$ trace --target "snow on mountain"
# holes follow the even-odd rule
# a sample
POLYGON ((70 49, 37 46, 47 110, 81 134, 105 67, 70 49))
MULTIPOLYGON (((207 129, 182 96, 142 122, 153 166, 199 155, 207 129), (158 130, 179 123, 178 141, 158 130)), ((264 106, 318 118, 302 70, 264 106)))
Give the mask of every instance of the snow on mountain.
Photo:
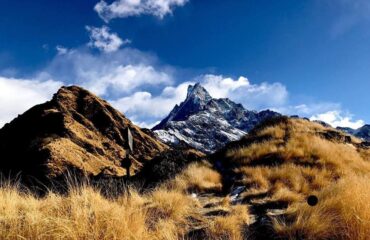
POLYGON ((156 135, 166 143, 174 145, 180 144, 184 142, 197 149, 204 152, 209 153, 213 152, 222 147, 228 142, 238 140, 260 122, 267 118, 280 115, 281 114, 268 110, 259 112, 246 110, 242 105, 234 102, 227 98, 217 99, 212 98, 208 92, 199 83, 188 87, 187 97, 180 105, 176 105, 169 115, 153 128, 156 135))

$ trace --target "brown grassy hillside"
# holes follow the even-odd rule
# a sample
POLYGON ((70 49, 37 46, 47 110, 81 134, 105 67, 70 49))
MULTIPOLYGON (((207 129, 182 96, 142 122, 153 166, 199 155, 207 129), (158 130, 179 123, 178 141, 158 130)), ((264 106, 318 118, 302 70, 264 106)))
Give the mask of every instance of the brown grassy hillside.
POLYGON ((299 119, 279 118, 260 126, 241 140, 230 145, 215 156, 215 160, 220 162, 224 171, 227 170, 233 177, 232 184, 245 186, 249 189, 243 194, 247 195, 257 192, 264 192, 273 199, 280 200, 283 191, 290 194, 292 199, 285 199, 289 201, 303 199, 307 196, 318 191, 342 178, 353 174, 362 176, 370 174, 370 148, 363 146, 360 140, 331 128, 327 128, 318 123, 310 122, 306 120, 299 119))
POLYGON ((126 129, 130 127, 134 140, 133 165, 132 170, 137 171, 145 161, 149 160, 159 153, 169 149, 166 145, 140 129, 118 111, 113 108, 106 102, 88 91, 76 86, 70 87, 63 87, 56 93, 51 101, 35 106, 6 125, 0 131, 0 151, 1 155, 0 168, 5 174, 22 172, 23 177, 29 175, 40 179, 44 177, 51 178, 60 176, 69 169, 76 169, 91 175, 104 174, 114 176, 122 176, 126 172, 119 166, 126 154, 125 147, 127 142, 126 129))
POLYGON ((214 160, 224 177, 224 187, 228 188, 232 186, 245 186, 246 190, 239 195, 239 202, 249 205, 251 210, 264 221, 268 219, 267 230, 275 233, 275 237, 294 239, 369 239, 370 213, 368 199, 370 192, 370 150, 361 140, 320 124, 301 119, 290 119, 284 117, 267 122, 255 129, 247 136, 238 142, 232 143, 226 148, 214 156, 214 160), (313 207, 307 206, 306 199, 310 195, 318 196, 319 204, 313 207))
POLYGON ((370 195, 370 150, 360 140, 331 128, 327 128, 319 124, 299 119, 279 118, 261 125, 241 140, 230 144, 224 149, 211 157, 210 161, 197 161, 189 164, 179 173, 151 190, 141 194, 133 189, 115 198, 103 197, 98 190, 88 186, 72 187, 68 195, 59 195, 52 192, 41 198, 11 186, 2 186, 0 192, 0 239, 218 239, 222 240, 261 239, 333 239, 346 240, 359 239, 363 240, 370 239, 370 210, 368 202, 370 195), (315 206, 307 205, 306 198, 310 195, 316 195, 319 203, 315 206))

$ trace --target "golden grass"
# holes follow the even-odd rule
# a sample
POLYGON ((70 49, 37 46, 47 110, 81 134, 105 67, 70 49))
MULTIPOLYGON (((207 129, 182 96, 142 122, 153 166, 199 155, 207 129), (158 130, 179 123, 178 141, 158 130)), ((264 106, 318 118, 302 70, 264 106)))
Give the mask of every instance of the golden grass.
POLYGON ((224 164, 232 163, 236 174, 242 175, 242 179, 238 183, 248 187, 249 192, 260 191, 266 191, 272 198, 283 200, 289 200, 289 202, 301 201, 303 198, 311 193, 322 189, 329 184, 354 173, 359 174, 370 174, 370 149, 358 147, 359 140, 351 136, 351 143, 341 141, 342 137, 344 140, 344 134, 332 129, 325 128, 319 124, 297 119, 288 119, 277 124, 263 128, 256 132, 251 138, 265 137, 264 141, 253 141, 244 147, 232 148, 225 152, 224 164), (333 131, 337 134, 339 139, 328 139, 323 136, 329 131, 333 131), (289 196, 284 196, 282 188, 289 196))
POLYGON ((179 190, 180 189, 185 192, 192 191, 200 192, 219 191, 222 189, 222 178, 221 174, 214 170, 209 163, 205 162, 198 163, 193 163, 188 166, 184 171, 175 177, 175 179, 164 184, 168 187, 179 190))
POLYGON ((133 190, 115 200, 109 200, 101 196, 99 192, 89 187, 74 189, 69 195, 65 196, 50 193, 45 197, 39 198, 29 193, 22 193, 14 187, 2 187, 0 191, 0 239, 179 239, 184 235, 190 223, 188 219, 191 215, 196 215, 195 209, 196 201, 189 197, 178 192, 157 191, 149 195, 140 195, 133 190))
POLYGON ((148 239, 161 240, 190 239, 188 232, 200 232, 196 239, 225 239, 240 240, 246 238, 243 234, 251 222, 251 216, 248 207, 266 202, 285 202, 288 206, 284 218, 273 217, 273 227, 279 237, 291 239, 337 239, 341 240, 358 239, 362 240, 369 239, 370 233, 370 150, 359 146, 360 141, 352 136, 351 142, 345 141, 341 133, 332 139, 326 138, 328 131, 336 131, 305 120, 288 120, 260 129, 247 137, 248 144, 228 149, 220 160, 224 168, 239 177, 232 184, 236 186, 243 185, 247 187, 245 192, 241 193, 241 205, 232 205, 230 196, 216 196, 212 193, 223 193, 223 176, 206 161, 191 164, 173 179, 169 180, 150 192, 141 195, 133 189, 114 199, 108 199, 102 196, 98 190, 89 186, 71 187, 69 194, 61 195, 51 192, 42 198, 36 196, 29 192, 19 190, 16 186, 6 185, 0 188, 0 239, 148 239), (319 198, 318 206, 310 207, 305 202, 306 196, 316 194, 319 198), (218 209, 223 214, 210 216, 205 214, 218 209), (197 193, 198 198, 191 197, 191 193, 197 193), (214 206, 206 208, 206 204, 214 206))
POLYGON ((245 225, 249 223, 250 217, 246 206, 231 206, 227 197, 220 203, 220 207, 230 214, 213 218, 205 217, 202 213, 202 207, 198 199, 194 198, 178 189, 172 189, 160 187, 147 194, 140 194, 133 189, 115 199, 108 199, 102 196, 98 190, 86 185, 78 187, 71 187, 69 194, 63 195, 50 192, 44 197, 38 197, 27 191, 22 191, 16 186, 7 185, 0 188, 0 239, 97 239, 151 239, 158 240, 193 239, 187 235, 192 229, 202 229, 207 239, 243 239, 241 234, 245 225))
POLYGON ((229 215, 216 217, 210 224, 206 231, 206 234, 209 239, 217 239, 222 240, 226 239, 235 240, 241 240, 246 238, 243 235, 243 230, 250 222, 250 217, 246 206, 239 205, 234 207, 229 215))
POLYGON ((354 175, 342 179, 337 183, 333 183, 318 194, 319 201, 318 205, 311 207, 304 203, 294 205, 288 210, 294 218, 293 224, 288 223, 283 220, 276 221, 274 226, 276 231, 280 236, 292 239, 301 239, 312 240, 316 239, 361 240, 365 240, 370 238, 370 206, 369 202, 370 196, 370 176, 359 176, 354 175))
POLYGON ((362 240, 370 239, 370 149, 360 145, 361 141, 353 136, 349 137, 342 133, 330 128, 326 128, 318 124, 303 120, 286 119, 285 121, 279 121, 259 129, 243 140, 247 144, 229 148, 221 160, 225 166, 231 168, 234 173, 240 177, 235 184, 247 186, 247 190, 241 194, 242 198, 247 199, 253 205, 254 201, 281 202, 287 203, 288 208, 285 213, 285 217, 278 220, 274 217, 274 228, 279 237, 286 239, 337 239, 341 240, 358 239, 362 240), (312 194, 317 194, 319 198, 319 204, 313 207, 307 206, 306 197, 312 194))

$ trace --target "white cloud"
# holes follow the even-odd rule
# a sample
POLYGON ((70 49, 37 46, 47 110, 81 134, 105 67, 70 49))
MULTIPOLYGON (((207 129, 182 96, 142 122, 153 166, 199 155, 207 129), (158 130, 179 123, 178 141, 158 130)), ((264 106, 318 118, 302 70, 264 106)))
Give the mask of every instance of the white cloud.
POLYGON ((128 96, 111 101, 112 105, 129 116, 133 121, 141 126, 152 127, 166 116, 167 116, 174 106, 179 103, 183 101, 186 97, 187 89, 189 84, 194 84, 194 82, 184 82, 175 87, 165 87, 159 95, 154 96, 149 92, 144 92, 140 91, 128 96))
POLYGON ((103 0, 95 5, 94 9, 105 22, 109 22, 112 18, 124 18, 133 16, 146 15, 153 15, 157 17, 162 18, 168 14, 172 14, 174 8, 178 6, 182 6, 186 4, 188 0, 117 0, 109 4, 103 0))
POLYGON ((90 47, 99 49, 100 50, 107 53, 113 52, 118 50, 122 45, 130 43, 131 41, 127 39, 123 40, 115 33, 110 33, 110 29, 106 26, 102 26, 101 28, 89 26, 86 26, 86 30, 89 32, 90 36, 90 40, 88 44, 90 47))
POLYGON ((336 103, 326 102, 315 102, 315 103, 292 105, 286 105, 275 107, 271 109, 287 115, 298 115, 302 117, 311 117, 311 116, 330 111, 337 110, 335 111, 340 111, 341 107, 340 104, 336 103))
POLYGON ((67 53, 68 51, 68 49, 60 45, 58 45, 56 46, 57 54, 62 55, 67 53))
MULTIPOLYGON (((220 75, 207 74, 198 76, 187 82, 180 82, 176 77, 178 70, 160 63, 155 56, 147 54, 135 49, 128 48, 118 49, 107 54, 109 47, 95 43, 96 47, 101 47, 103 52, 94 52, 85 46, 80 48, 70 49, 60 46, 56 47, 58 53, 46 68, 39 72, 38 76, 27 79, 19 79, 0 77, 0 121, 0 125, 10 120, 35 104, 48 100, 51 96, 62 84, 66 85, 73 84, 79 85, 110 101, 114 106, 123 112, 132 120, 141 126, 149 127, 161 120, 171 111, 175 104, 179 104, 185 99, 188 85, 200 82, 210 93, 214 98, 229 98, 235 102, 241 103, 248 109, 252 110, 271 109, 286 114, 295 114, 325 121, 334 126, 349 126, 355 128, 365 123, 361 120, 353 120, 351 114, 343 114, 340 105, 335 103, 320 103, 293 105, 289 104, 289 95, 285 86, 280 83, 252 83, 245 77, 233 78, 220 75)), ((105 32, 109 35, 109 29, 104 27, 94 29, 90 27, 90 31, 105 32)), ((99 41, 98 37, 92 39, 99 41)))
POLYGON ((301 117, 307 117, 311 120, 316 120, 323 121, 329 124, 334 127, 340 126, 343 127, 350 127, 355 129, 364 125, 366 123, 362 120, 354 120, 353 115, 348 112, 343 110, 340 104, 336 103, 326 102, 318 102, 316 103, 304 104, 294 105, 290 105, 274 108, 272 109, 276 111, 288 115, 297 115, 301 117))
POLYGON ((0 76, 0 127, 28 109, 35 105, 49 100, 62 84, 63 83, 51 80, 42 81, 22 79, 6 78, 0 76))
POLYGON ((237 79, 221 76, 223 75, 204 75, 197 79, 209 92, 213 97, 218 98, 229 98, 234 101, 243 104, 245 108, 254 109, 261 109, 275 107, 285 104, 288 98, 288 92, 285 86, 280 83, 271 83, 251 84, 246 77, 241 76, 237 79))
POLYGON ((149 55, 133 49, 122 49, 110 54, 94 54, 86 49, 71 49, 65 54, 56 56, 46 69, 39 74, 38 79, 44 79, 53 78, 67 83, 80 85, 88 89, 101 96, 114 98, 129 94, 136 90, 141 90, 155 86, 168 85, 172 83, 173 79, 170 67, 160 67, 156 62, 155 58, 149 55))
MULTIPOLYGON (((68 85, 72 84, 79 85, 112 102, 118 102, 122 97, 120 110, 129 110, 121 105, 125 103, 129 108, 131 113, 129 117, 134 119, 145 119, 140 123, 142 127, 149 122, 151 116, 159 116, 155 112, 155 108, 161 108, 160 112, 167 111, 177 102, 169 99, 154 98, 151 109, 147 108, 148 114, 143 110, 134 112, 131 106, 138 106, 141 104, 150 104, 144 95, 142 101, 137 97, 132 101, 124 101, 125 97, 131 96, 136 91, 140 91, 160 89, 173 83, 172 69, 170 67, 158 66, 155 57, 141 52, 134 49, 122 49, 108 55, 99 53, 95 54, 85 48, 78 49, 68 49, 62 54, 57 54, 48 66, 33 77, 26 79, 20 79, 0 77, 0 125, 1 126, 34 105, 49 100, 61 85, 68 85), (171 104, 174 104, 168 108, 162 107, 171 104)), ((163 89, 164 97, 169 95, 171 87, 163 89)), ((146 109, 144 106, 138 109, 146 109)), ((186 95, 186 88, 184 91, 186 95)))
POLYGON ((334 127, 339 127, 337 126, 344 127, 349 127, 355 129, 362 127, 365 123, 363 120, 353 120, 353 116, 352 115, 347 113, 343 113, 342 111, 336 110, 332 110, 334 111, 330 111, 312 116, 310 119, 313 120, 318 120, 323 121, 329 124, 334 127))
POLYGON ((84 86, 97 94, 102 95, 106 93, 110 88, 116 91, 119 90, 128 93, 134 89, 139 87, 143 85, 154 85, 164 83, 169 83, 171 80, 170 76, 163 72, 156 71, 153 66, 141 65, 119 65, 114 69, 110 72, 99 77, 97 80, 84 82, 84 86))

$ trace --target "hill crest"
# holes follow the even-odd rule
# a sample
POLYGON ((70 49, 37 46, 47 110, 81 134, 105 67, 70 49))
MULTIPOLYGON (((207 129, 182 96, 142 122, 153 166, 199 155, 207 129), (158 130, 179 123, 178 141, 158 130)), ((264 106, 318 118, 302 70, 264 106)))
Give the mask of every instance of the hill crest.
POLYGON ((40 178, 53 178, 63 175, 68 169, 76 169, 94 176, 100 174, 114 176, 122 176, 125 172, 119 165, 126 153, 125 148, 126 140, 124 132, 129 126, 133 136, 135 149, 132 155, 133 165, 133 171, 140 169, 143 163, 169 147, 143 131, 135 125, 121 113, 113 108, 106 102, 83 88, 75 86, 61 87, 50 101, 33 107, 3 127, 0 131, 0 151, 2 155, 1 168, 6 173, 16 173, 20 172, 24 175, 40 178))

